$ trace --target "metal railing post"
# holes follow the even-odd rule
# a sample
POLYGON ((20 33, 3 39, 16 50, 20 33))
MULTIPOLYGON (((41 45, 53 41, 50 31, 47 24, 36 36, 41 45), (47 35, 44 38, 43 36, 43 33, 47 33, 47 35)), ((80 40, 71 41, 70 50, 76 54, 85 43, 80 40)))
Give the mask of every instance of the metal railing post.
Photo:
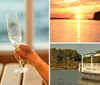
POLYGON ((33 38, 33 34, 32 36, 33 32, 33 3, 32 5, 33 1, 34 0, 27 0, 25 1, 26 5, 26 12, 25 10, 26 14, 25 16, 26 18, 26 24, 25 22, 26 28, 26 44, 30 46, 32 46, 33 38))

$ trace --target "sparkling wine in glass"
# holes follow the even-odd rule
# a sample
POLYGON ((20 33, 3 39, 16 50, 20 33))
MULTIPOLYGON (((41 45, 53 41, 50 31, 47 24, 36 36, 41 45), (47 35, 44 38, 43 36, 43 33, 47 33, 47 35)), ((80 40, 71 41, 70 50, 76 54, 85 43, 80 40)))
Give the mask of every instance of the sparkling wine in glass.
MULTIPOLYGON (((21 39, 22 39, 20 26, 19 26, 17 13, 13 12, 14 13, 7 13, 6 16, 7 28, 8 32, 8 36, 10 41, 13 45, 13 46, 19 50, 20 50, 19 47, 19 46, 21 43, 21 39)), ((20 67, 17 69, 13 71, 16 73, 23 73, 27 71, 28 69, 29 68, 25 68, 23 65, 25 61, 21 59, 18 59, 18 56, 17 58, 15 53, 15 58, 18 60, 19 64, 20 67)))

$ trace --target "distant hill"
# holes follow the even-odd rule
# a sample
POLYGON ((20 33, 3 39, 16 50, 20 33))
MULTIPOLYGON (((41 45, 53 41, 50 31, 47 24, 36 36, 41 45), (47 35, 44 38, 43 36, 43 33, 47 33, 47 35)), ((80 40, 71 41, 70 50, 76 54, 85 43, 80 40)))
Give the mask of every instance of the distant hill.
POLYGON ((63 18, 52 17, 52 18, 49 19, 70 19, 68 18, 63 18))
POLYGON ((96 12, 95 11, 93 18, 95 20, 100 20, 100 11, 96 12))

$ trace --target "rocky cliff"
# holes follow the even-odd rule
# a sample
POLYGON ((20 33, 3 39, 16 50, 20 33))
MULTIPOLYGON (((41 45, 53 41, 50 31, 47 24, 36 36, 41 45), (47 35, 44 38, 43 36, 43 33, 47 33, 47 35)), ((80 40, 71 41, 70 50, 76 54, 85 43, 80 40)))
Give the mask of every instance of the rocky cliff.
POLYGON ((96 12, 95 11, 93 18, 95 20, 100 20, 100 11, 96 12))

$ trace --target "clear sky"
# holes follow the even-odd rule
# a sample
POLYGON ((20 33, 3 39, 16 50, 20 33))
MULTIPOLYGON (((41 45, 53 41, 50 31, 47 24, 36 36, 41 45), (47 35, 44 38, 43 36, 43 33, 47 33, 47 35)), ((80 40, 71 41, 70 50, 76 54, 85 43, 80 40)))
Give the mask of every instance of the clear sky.
POLYGON ((50 7, 51 5, 50 9, 51 7, 50 14, 51 12, 51 17, 56 17, 63 18, 67 17, 65 18, 77 18, 75 17, 80 16, 80 18, 92 18, 94 13, 94 12, 99 11, 100 11, 100 0, 51 0, 51 4, 50 7))
POLYGON ((86 54, 91 52, 95 52, 96 50, 100 50, 100 44, 51 44, 51 48, 55 48, 60 49, 58 48, 63 49, 71 49, 76 50, 81 54, 86 54))

